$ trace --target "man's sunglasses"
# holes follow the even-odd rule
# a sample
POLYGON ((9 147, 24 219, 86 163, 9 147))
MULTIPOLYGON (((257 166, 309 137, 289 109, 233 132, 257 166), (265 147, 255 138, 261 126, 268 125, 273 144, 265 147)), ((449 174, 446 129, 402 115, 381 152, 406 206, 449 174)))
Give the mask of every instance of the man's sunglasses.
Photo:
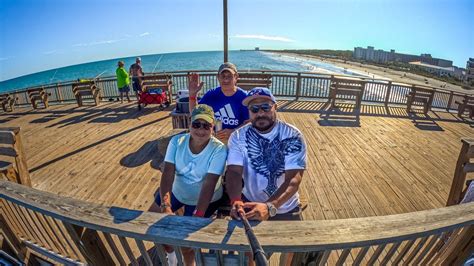
POLYGON ((196 121, 192 122, 192 128, 197 129, 202 128, 206 130, 209 130, 211 128, 211 124, 204 122, 203 122, 196 121))
POLYGON ((268 112, 272 109, 273 105, 274 104, 265 103, 264 104, 256 105, 251 105, 247 108, 253 113, 258 113, 260 109, 264 111, 264 112, 268 112))

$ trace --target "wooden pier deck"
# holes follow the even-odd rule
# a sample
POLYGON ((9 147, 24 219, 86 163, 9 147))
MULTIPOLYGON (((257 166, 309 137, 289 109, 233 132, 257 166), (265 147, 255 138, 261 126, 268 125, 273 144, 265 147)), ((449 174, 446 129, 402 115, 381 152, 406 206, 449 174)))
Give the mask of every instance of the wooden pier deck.
MULTIPOLYGON (((280 101, 279 117, 299 128, 305 136, 308 149, 308 167, 300 190, 307 206, 303 214, 306 220, 360 217, 401 213, 437 208, 445 205, 461 145, 461 137, 474 138, 474 127, 471 121, 460 120, 455 114, 442 111, 431 111, 426 115, 409 116, 404 107, 389 107, 374 105, 362 105, 359 120, 350 115, 325 114, 323 103, 306 101, 280 101)), ((139 113, 135 103, 127 104, 108 102, 99 106, 53 105, 46 109, 19 108, 12 113, 0 113, 0 126, 20 126, 33 187, 65 196, 111 206, 142 210, 146 210, 152 202, 154 193, 160 182, 159 164, 164 156, 157 152, 158 139, 171 131, 170 109, 158 112, 154 106, 149 106, 139 113)))

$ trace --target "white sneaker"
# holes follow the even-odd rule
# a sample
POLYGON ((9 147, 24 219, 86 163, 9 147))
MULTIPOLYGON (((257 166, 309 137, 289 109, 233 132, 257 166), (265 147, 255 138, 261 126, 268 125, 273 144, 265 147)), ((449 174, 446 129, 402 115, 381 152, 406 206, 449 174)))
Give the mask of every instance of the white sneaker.
POLYGON ((177 266, 177 259, 175 251, 174 251, 170 253, 167 253, 167 257, 168 263, 169 266, 177 266))

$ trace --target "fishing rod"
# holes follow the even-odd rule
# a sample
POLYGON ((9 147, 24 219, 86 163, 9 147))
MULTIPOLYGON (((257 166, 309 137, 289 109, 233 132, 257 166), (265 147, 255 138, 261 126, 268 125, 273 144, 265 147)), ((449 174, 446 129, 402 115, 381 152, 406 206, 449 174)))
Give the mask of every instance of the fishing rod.
POLYGON ((93 79, 95 80, 96 79, 106 72, 108 71, 106 70, 105 70, 102 72, 93 79))
POLYGON ((248 240, 252 251, 253 257, 255 261, 257 266, 269 266, 268 261, 265 253, 254 233, 246 217, 239 212, 238 213, 244 226, 246 234, 248 240))
POLYGON ((51 78, 50 77, 49 83, 51 83, 55 76, 58 70, 56 68, 56 70, 51 78))
POLYGON ((152 71, 152 73, 154 73, 156 68, 158 65, 158 64, 161 60, 163 56, 162 54, 159 59, 157 61, 152 71))

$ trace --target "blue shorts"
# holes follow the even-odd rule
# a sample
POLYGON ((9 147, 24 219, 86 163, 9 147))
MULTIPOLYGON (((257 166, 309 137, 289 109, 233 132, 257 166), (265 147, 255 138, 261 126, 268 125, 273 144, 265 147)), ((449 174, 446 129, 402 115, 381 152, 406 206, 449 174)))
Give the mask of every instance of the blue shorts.
MULTIPOLYGON (((193 213, 196 207, 195 205, 187 205, 181 202, 177 199, 173 193, 171 193, 171 208, 173 212, 175 212, 182 207, 184 207, 184 216, 193 216, 193 213)), ((210 203, 205 213, 204 217, 208 218, 212 216, 221 205, 220 199, 216 201, 210 203)), ((161 203, 160 193, 157 193, 155 200, 155 201, 160 207, 161 203)))
POLYGON ((125 93, 130 91, 130 89, 129 85, 125 85, 124 87, 118 89, 120 93, 125 93))
POLYGON ((133 90, 136 92, 141 91, 141 86, 139 78, 134 78, 132 79, 133 81, 133 90))

